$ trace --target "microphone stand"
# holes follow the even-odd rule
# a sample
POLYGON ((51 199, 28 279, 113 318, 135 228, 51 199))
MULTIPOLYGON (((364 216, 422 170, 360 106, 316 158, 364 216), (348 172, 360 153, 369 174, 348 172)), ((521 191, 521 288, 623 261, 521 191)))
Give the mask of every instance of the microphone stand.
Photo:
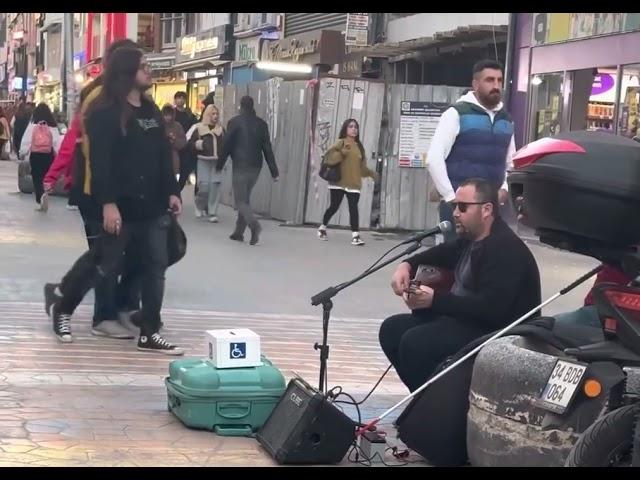
POLYGON ((336 296, 341 291, 363 279, 375 272, 405 256, 410 254, 421 248, 421 240, 416 240, 407 248, 401 253, 374 267, 367 270, 357 277, 349 281, 336 286, 330 287, 318 293, 311 298, 312 307, 322 304, 323 308, 323 334, 322 344, 314 343, 314 349, 320 351, 319 391, 325 392, 325 384, 328 356, 329 358, 328 332, 331 310, 333 306, 332 298, 336 296))

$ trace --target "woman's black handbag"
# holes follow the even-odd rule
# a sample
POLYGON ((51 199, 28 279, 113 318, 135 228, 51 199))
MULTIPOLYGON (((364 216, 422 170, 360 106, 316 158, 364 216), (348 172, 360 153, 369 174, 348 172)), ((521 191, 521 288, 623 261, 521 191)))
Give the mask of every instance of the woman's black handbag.
POLYGON ((340 169, 339 164, 331 166, 326 163, 327 154, 325 154, 322 160, 319 172, 320 177, 328 182, 332 183, 336 183, 340 181, 341 177, 340 169))
POLYGON ((167 244, 168 254, 168 265, 170 266, 178 262, 185 256, 187 248, 187 238, 175 215, 170 213, 170 222, 168 230, 167 244))

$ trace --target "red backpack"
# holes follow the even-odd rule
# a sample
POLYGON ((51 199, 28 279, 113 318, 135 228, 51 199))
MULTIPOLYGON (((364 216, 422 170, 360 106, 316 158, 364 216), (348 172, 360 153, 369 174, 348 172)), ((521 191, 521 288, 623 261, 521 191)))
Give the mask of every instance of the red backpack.
POLYGON ((49 127, 47 123, 42 121, 35 125, 34 126, 32 136, 31 152, 36 153, 51 153, 53 146, 53 141, 52 134, 49 127))

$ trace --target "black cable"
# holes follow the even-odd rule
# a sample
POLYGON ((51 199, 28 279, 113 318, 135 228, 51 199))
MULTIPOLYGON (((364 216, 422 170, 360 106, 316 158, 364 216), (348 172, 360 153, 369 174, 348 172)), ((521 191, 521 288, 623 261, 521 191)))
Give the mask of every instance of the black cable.
POLYGON ((390 364, 374 386, 371 390, 358 404, 359 405, 363 404, 371 395, 376 389, 392 367, 392 365, 390 364))
POLYGON ((366 269, 363 273, 366 273, 370 271, 388 255, 394 250, 404 245, 405 244, 401 243, 397 245, 396 245, 383 254, 376 262, 366 269))
MULTIPOLYGON (((361 447, 354 441, 351 448, 348 453, 347 458, 351 463, 356 463, 365 466, 371 466, 373 461, 376 457, 380 458, 381 463, 386 466, 392 467, 396 467, 405 466, 412 462, 406 461, 402 463, 392 464, 386 462, 383 456, 376 452, 373 457, 366 457, 361 447), (355 459, 351 459, 353 452, 355 452, 355 459), (362 456, 362 460, 358 458, 362 456)), ((397 447, 389 447, 384 451, 392 450, 397 447)))
POLYGON ((347 404, 355 406, 357 412, 358 418, 358 424, 361 425, 362 423, 362 418, 360 409, 359 405, 355 400, 350 394, 344 392, 340 392, 339 394, 334 397, 334 399, 333 403, 346 404, 347 404), (338 398, 341 395, 345 396, 351 399, 351 402, 342 401, 334 400, 338 398))

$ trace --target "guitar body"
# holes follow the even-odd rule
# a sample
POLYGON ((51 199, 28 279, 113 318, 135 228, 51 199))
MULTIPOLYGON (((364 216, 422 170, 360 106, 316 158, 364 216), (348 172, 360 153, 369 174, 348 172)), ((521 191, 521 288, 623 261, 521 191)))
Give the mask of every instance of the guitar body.
POLYGON ((413 282, 433 288, 436 291, 442 291, 449 292, 454 283, 455 279, 452 271, 429 265, 420 265, 418 268, 414 277, 413 282))

